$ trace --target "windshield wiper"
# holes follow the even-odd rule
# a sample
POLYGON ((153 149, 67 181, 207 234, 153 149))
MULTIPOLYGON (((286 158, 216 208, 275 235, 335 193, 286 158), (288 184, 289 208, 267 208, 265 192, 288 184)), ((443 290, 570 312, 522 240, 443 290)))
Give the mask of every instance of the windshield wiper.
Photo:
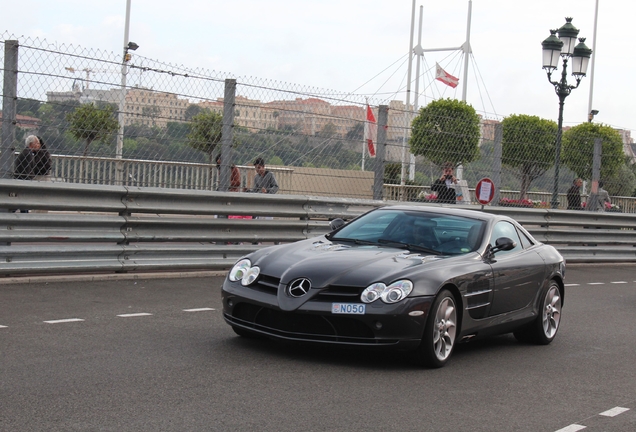
POLYGON ((406 249, 415 251, 428 253, 436 255, 440 255, 442 253, 433 249, 432 249, 417 245, 396 241, 385 239, 378 239, 378 243, 395 246, 402 249, 406 249))
POLYGON ((352 242, 356 244, 363 245, 378 245, 378 243, 376 242, 365 240, 349 238, 332 237, 332 238, 328 239, 332 241, 337 241, 352 242))

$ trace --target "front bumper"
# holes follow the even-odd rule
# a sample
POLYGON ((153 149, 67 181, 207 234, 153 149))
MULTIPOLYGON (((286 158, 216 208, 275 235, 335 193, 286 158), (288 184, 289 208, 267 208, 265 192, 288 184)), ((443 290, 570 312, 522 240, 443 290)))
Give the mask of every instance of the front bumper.
POLYGON ((418 297, 408 298, 396 304, 386 304, 379 301, 366 305, 366 313, 362 315, 333 314, 331 311, 332 301, 314 297, 293 311, 285 311, 279 307, 276 292, 264 292, 227 281, 223 284, 222 295, 224 318, 229 325, 276 339, 345 345, 364 346, 393 347, 399 349, 414 349, 420 344, 429 310, 434 297, 418 297))

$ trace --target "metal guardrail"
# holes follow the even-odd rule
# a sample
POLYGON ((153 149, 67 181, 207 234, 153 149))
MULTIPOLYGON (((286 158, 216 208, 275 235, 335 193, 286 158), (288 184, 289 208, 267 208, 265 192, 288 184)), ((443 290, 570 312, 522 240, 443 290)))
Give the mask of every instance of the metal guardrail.
MULTIPOLYGON (((383 189, 384 197, 389 200, 394 200, 399 201, 404 200, 408 200, 412 201, 417 200, 420 194, 429 194, 432 192, 430 186, 405 185, 391 184, 384 184, 383 189)), ((611 196, 612 203, 618 206, 623 213, 636 213, 636 197, 611 196)), ((541 202, 549 204, 552 196, 552 192, 529 191, 527 194, 528 200, 541 202)), ((507 190, 503 190, 499 191, 500 199, 518 200, 519 196, 519 191, 507 190)), ((563 193, 558 195, 559 203, 559 208, 564 209, 567 207, 567 194, 563 193)), ((472 202, 477 202, 474 195, 475 189, 469 188, 472 202)), ((582 195, 583 203, 587 200, 587 195, 582 195)))
MULTIPOLYGON (((249 194, 191 190, 148 188, 8 180, 0 180, 0 234, 0 275, 87 272, 123 272, 144 270, 227 269, 240 257, 262 246, 253 243, 291 242, 319 235, 328 231, 328 220, 337 217, 350 219, 372 208, 396 202, 287 195, 249 194), (225 218, 232 215, 260 216, 264 218, 248 219, 225 218), (28 208, 31 213, 15 213, 10 210, 28 208)), ((631 214, 495 207, 486 206, 483 211, 507 215, 519 221, 540 241, 553 245, 571 262, 636 262, 636 215, 631 214)), ((457 206, 478 210, 480 206, 457 206)), ((408 203, 415 206, 432 205, 423 203, 408 203)))
POLYGON ((379 206, 382 202, 286 195, 230 193, 194 190, 148 188, 8 180, 0 181, 0 228, 0 263, 0 275, 45 273, 193 269, 226 269, 241 256, 262 246, 251 243, 291 242, 328 232, 328 219, 339 217, 350 219, 371 208, 379 206), (255 219, 232 219, 231 215, 259 216, 255 219), (30 213, 13 213, 13 209, 29 209, 30 213))

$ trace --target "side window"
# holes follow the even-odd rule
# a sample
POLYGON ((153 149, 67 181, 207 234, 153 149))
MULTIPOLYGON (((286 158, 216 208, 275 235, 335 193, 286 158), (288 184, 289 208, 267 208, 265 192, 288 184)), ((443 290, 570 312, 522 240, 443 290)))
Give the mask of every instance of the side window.
POLYGON ((534 244, 521 230, 517 230, 520 240, 521 238, 521 243, 524 249, 526 249, 530 247, 534 244))
POLYGON ((503 237, 507 237, 513 240, 516 244, 515 248, 511 250, 507 251, 503 251, 497 252, 497 257, 505 254, 514 253, 522 250, 522 244, 516 229, 511 223, 504 221, 499 221, 494 227, 491 235, 490 242, 491 246, 495 246, 496 239, 503 237))

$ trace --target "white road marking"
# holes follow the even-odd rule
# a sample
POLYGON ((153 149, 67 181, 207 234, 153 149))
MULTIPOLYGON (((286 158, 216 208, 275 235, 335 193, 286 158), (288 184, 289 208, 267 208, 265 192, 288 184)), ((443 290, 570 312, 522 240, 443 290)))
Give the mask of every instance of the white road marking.
POLYGON ((580 284, 577 284, 573 283, 571 284, 564 284, 565 287, 576 286, 580 286, 580 284))
POLYGON ((623 281, 613 281, 615 282, 611 282, 609 283, 616 284, 625 284, 629 282, 623 281))
POLYGON ((185 309, 182 311, 187 312, 194 312, 209 311, 213 311, 216 309, 212 308, 196 308, 194 309, 185 309))
POLYGON ((604 412, 600 413, 600 415, 609 417, 613 417, 618 415, 624 412, 629 411, 629 408, 617 407, 611 409, 604 412))
POLYGON ((84 321, 83 319, 75 318, 69 318, 71 319, 66 319, 52 320, 44 321, 44 323, 53 324, 62 323, 75 322, 79 322, 84 321))
POLYGON ((582 430, 586 428, 586 426, 584 426, 576 424, 573 424, 561 429, 560 429, 554 432, 576 432, 582 430))
POLYGON ((121 317, 133 317, 145 316, 149 316, 153 315, 150 313, 132 313, 130 314, 121 314, 116 316, 121 317))
POLYGON ((0 325, 0 328, 7 328, 7 326, 0 325))
POLYGON ((601 282, 591 282, 593 283, 588 283, 588 285, 602 285, 605 283, 601 282))

